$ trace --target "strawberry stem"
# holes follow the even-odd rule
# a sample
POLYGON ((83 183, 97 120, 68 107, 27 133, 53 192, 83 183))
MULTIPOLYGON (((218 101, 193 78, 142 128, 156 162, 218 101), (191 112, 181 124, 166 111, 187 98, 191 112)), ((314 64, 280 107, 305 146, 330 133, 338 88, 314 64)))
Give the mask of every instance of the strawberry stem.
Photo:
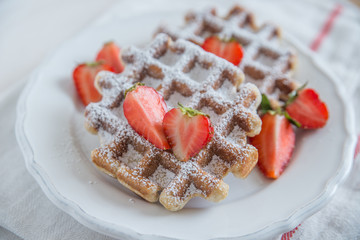
POLYGON ((139 86, 143 86, 146 84, 139 82, 136 83, 131 87, 125 91, 125 98, 127 94, 127 93, 133 91, 134 90, 139 86))
POLYGON ((300 128, 302 126, 301 123, 300 123, 294 119, 292 118, 291 117, 288 113, 289 112, 284 111, 283 115, 284 115, 286 119, 288 119, 290 123, 291 123, 297 127, 300 128))
POLYGON ((93 62, 88 62, 84 63, 87 65, 85 66, 91 67, 95 67, 100 65, 104 63, 104 61, 102 60, 93 62))
POLYGON ((114 43, 114 41, 112 40, 110 40, 108 41, 103 44, 104 46, 114 43))
POLYGON ((210 118, 210 116, 200 111, 196 110, 192 108, 183 106, 181 103, 178 103, 180 111, 185 115, 190 116, 188 117, 193 117, 198 115, 202 115, 207 117, 210 118))
POLYGON ((262 94, 262 98, 260 106, 260 110, 262 114, 264 114, 269 111, 273 110, 271 106, 270 101, 266 95, 264 94, 262 94))
POLYGON ((303 84, 303 85, 289 93, 289 99, 286 101, 285 106, 285 107, 289 105, 293 102, 295 101, 295 100, 298 96, 300 91, 304 89, 306 87, 307 83, 307 82, 303 84))
POLYGON ((230 37, 222 37, 222 38, 219 36, 215 36, 217 37, 219 41, 224 42, 222 43, 236 42, 240 44, 236 39, 236 38, 232 36, 230 37))
MULTIPOLYGON (((301 124, 290 116, 285 110, 286 104, 285 107, 278 107, 277 109, 273 109, 271 106, 270 101, 266 95, 264 94, 262 94, 262 100, 260 106, 260 113, 263 114, 270 113, 268 114, 275 115, 281 115, 285 116, 285 118, 289 120, 289 122, 299 128, 301 127, 301 124)), ((297 89, 300 91, 306 86, 304 85, 297 89)))

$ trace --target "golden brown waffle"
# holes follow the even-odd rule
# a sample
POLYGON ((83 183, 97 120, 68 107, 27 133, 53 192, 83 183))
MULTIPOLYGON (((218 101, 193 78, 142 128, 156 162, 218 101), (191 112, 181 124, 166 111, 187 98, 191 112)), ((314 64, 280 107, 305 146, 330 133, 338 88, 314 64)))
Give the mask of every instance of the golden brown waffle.
POLYGON ((162 32, 167 34, 174 39, 187 39, 201 46, 205 39, 210 36, 216 35, 223 39, 229 39, 233 38, 241 44, 245 51, 244 57, 239 66, 246 75, 246 81, 254 83, 259 89, 269 97, 274 107, 280 105, 280 100, 286 100, 287 95, 293 90, 297 88, 296 82, 290 78, 291 74, 295 67, 296 58, 292 51, 285 47, 280 45, 281 33, 279 28, 270 24, 265 24, 261 26, 256 25, 254 15, 238 6, 234 6, 225 17, 218 16, 215 9, 210 9, 203 12, 189 12, 185 17, 185 25, 182 27, 177 27, 161 26, 157 32, 162 32))
POLYGON ((106 173, 118 179, 120 183, 150 202, 160 201, 165 208, 174 211, 181 209, 191 198, 199 196, 211 201, 217 202, 225 198, 228 192, 228 186, 222 179, 231 171, 235 176, 245 178, 257 163, 257 150, 247 143, 247 136, 253 136, 259 133, 261 126, 261 120, 255 112, 262 98, 258 90, 252 83, 242 84, 244 76, 241 70, 230 63, 224 60, 204 51, 196 45, 185 40, 179 40, 172 42, 166 34, 159 34, 147 48, 143 50, 131 47, 123 52, 123 59, 126 64, 125 70, 122 74, 116 75, 109 72, 103 72, 98 75, 96 82, 98 89, 102 92, 103 98, 100 102, 90 104, 86 109, 86 126, 89 131, 99 135, 103 145, 92 152, 92 160, 97 167, 106 173), (142 82, 149 86, 156 88, 163 96, 169 106, 175 106, 178 101, 185 105, 209 114, 215 130, 214 137, 205 148, 187 162, 178 161, 170 150, 166 151, 157 148, 136 133, 127 122, 123 114, 122 105, 124 98, 124 91, 137 82, 142 82))

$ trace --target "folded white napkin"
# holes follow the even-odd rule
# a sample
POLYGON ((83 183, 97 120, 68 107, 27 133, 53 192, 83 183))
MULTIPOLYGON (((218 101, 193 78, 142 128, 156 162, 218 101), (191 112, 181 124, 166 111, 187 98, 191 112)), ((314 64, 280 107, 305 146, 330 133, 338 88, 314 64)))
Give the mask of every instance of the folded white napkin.
MULTIPOLYGON (((0 144, 0 239, 104 239, 112 239, 89 229, 81 225, 71 217, 57 208, 49 201, 33 178, 26 170, 23 158, 15 138, 14 130, 16 102, 21 90, 21 85, 0 97, 0 144)), ((309 0, 301 1, 287 1, 275 0, 273 1, 245 1, 239 2, 257 14, 263 20, 269 19, 296 37, 307 46, 314 46, 314 42, 318 42, 315 49, 318 53, 318 57, 328 64, 343 82, 347 89, 349 104, 360 103, 360 11, 353 5, 347 2, 337 1, 314 2, 309 0)), ((360 239, 360 161, 359 157, 354 162, 354 166, 350 175, 346 182, 340 186, 331 202, 323 209, 306 220, 294 230, 277 237, 277 239, 360 239)), ((360 111, 357 107, 356 112, 357 122, 360 122, 360 111)), ((360 132, 359 127, 356 133, 360 132)))

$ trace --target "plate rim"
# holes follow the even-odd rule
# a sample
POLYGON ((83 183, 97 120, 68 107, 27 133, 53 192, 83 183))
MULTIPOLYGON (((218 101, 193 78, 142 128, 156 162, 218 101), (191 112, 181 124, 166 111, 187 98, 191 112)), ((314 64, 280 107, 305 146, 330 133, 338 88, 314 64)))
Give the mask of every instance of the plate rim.
MULTIPOLYGON (((73 38, 70 38, 57 48, 44 59, 43 63, 39 65, 29 77, 28 82, 21 94, 17 106, 17 116, 15 126, 15 132, 18 144, 24 157, 26 166, 31 175, 33 176, 47 197, 60 209, 69 214, 79 222, 93 230, 115 238, 154 239, 174 239, 169 237, 155 234, 141 234, 132 229, 101 220, 99 220, 85 211, 77 204, 63 196, 50 181, 46 181, 49 177, 44 169, 36 163, 34 156, 34 151, 27 137, 25 130, 25 122, 28 109, 26 103, 30 93, 41 73, 42 69, 45 69, 50 59, 73 38)), ((294 37, 288 33, 284 33, 284 40, 289 42, 299 51, 311 60, 314 66, 331 81, 344 108, 345 115, 344 118, 346 132, 341 161, 339 160, 340 165, 336 173, 332 178, 328 179, 324 189, 318 196, 303 206, 298 208, 286 219, 271 223, 261 229, 245 235, 232 237, 227 237, 227 239, 236 239, 263 238, 270 235, 280 234, 294 229, 298 224, 318 211, 322 208, 331 200, 339 186, 350 172, 356 141, 354 112, 352 111, 351 104, 346 104, 345 88, 335 74, 312 52, 294 37)), ((91 28, 95 24, 90 24, 86 30, 91 28)), ((210 238, 214 240, 219 238, 210 238)))

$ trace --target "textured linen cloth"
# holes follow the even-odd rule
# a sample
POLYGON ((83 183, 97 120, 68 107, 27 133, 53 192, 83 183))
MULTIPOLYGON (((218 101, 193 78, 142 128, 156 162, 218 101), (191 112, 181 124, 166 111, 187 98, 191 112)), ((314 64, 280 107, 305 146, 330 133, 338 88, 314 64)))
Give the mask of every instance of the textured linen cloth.
MULTIPOLYGON (((16 141, 14 130, 16 115, 16 103, 23 86, 21 83, 0 95, 0 167, 0 239, 112 239, 87 228, 59 209, 49 201, 38 185, 26 169, 22 155, 16 141)), ((356 106, 360 101, 360 11, 355 5, 341 1, 325 1, 317 3, 309 0, 303 1, 287 1, 276 0, 272 1, 241 1, 240 3, 256 13, 257 17, 266 20, 271 19, 271 21, 282 27, 285 32, 289 32, 310 48, 317 52, 319 57, 328 65, 343 82, 348 91, 348 101, 356 106)), ((352 170, 348 178, 338 189, 334 197, 327 206, 303 222, 296 229, 275 238, 279 239, 360 239, 360 160, 358 156, 354 161, 352 170)), ((360 123, 360 109, 356 107, 356 122, 360 123)), ((360 130, 358 126, 357 132, 359 135, 360 130)), ((273 239, 274 235, 268 238, 273 239)))
MULTIPOLYGON (((355 112, 356 128, 357 137, 359 136, 360 110, 358 106, 360 101, 360 11, 357 7, 346 2, 338 1, 316 3, 316 7, 310 7, 308 2, 303 2, 302 9, 300 7, 294 11, 289 13, 296 18, 300 18, 302 14, 300 12, 306 13, 306 17, 303 20, 303 25, 309 27, 318 32, 313 36, 305 34, 301 28, 286 26, 285 29, 300 39, 314 51, 319 53, 318 57, 325 61, 344 84, 346 88, 348 100, 349 104, 353 104, 353 108, 355 112), (312 13, 310 18, 308 11, 315 11, 315 8, 319 13, 312 13)), ((280 236, 280 240, 294 239, 360 239, 360 157, 359 154, 354 158, 353 166, 349 176, 344 183, 340 186, 331 202, 323 209, 306 220, 295 229, 280 236)), ((356 150, 359 150, 359 142, 356 150)))

